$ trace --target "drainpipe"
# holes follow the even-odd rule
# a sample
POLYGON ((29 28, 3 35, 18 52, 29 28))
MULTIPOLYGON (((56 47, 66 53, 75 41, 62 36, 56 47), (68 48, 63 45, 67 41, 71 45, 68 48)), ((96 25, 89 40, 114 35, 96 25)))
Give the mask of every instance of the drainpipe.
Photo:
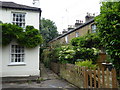
MULTIPOLYGON (((39 8, 39 30, 41 32, 41 12, 43 11, 39 8)), ((40 55, 40 48, 39 48, 39 70, 40 70, 40 77, 41 77, 41 66, 40 63, 42 63, 40 62, 41 55, 40 55)), ((41 47, 41 46, 40 47, 41 47)))

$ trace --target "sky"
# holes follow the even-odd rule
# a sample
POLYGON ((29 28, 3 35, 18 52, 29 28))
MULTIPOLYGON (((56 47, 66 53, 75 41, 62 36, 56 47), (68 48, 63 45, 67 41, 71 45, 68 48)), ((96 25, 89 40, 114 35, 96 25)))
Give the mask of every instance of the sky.
MULTIPOLYGON (((41 17, 46 19, 50 19, 51 21, 55 22, 55 24, 57 27, 58 32, 62 32, 64 30, 62 29, 67 29, 68 25, 74 25, 77 19, 78 20, 83 20, 84 23, 85 21, 85 17, 87 13, 88 12, 92 14, 95 13, 95 15, 99 15, 100 11, 100 0, 39 0, 40 4, 38 5, 39 9, 40 7, 42 11, 42 15, 41 17)), ((33 0, 0 0, 3 1, 10 1, 15 2, 19 4, 25 4, 23 5, 33 6, 33 0)))

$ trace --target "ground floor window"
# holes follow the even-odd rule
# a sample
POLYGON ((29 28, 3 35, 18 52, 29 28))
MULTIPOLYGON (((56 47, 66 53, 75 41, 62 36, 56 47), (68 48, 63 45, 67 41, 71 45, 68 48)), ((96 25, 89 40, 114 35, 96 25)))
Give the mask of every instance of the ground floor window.
POLYGON ((11 45, 11 63, 19 63, 24 62, 24 58, 25 56, 24 51, 25 53, 24 48, 25 47, 18 45, 11 45))

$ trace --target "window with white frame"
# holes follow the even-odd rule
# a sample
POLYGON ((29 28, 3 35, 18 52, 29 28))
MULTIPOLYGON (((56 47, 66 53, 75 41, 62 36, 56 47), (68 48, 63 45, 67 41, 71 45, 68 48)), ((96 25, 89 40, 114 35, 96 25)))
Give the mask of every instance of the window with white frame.
POLYGON ((12 23, 19 26, 23 28, 25 28, 25 13, 18 13, 14 12, 16 13, 13 12, 12 14, 13 20, 12 18, 12 23))
POLYGON ((96 33, 96 26, 97 25, 93 24, 91 26, 91 31, 92 33, 96 33))
POLYGON ((68 36, 65 36, 65 42, 68 43, 68 36))
POLYGON ((24 51, 24 47, 23 46, 15 45, 11 45, 11 63, 19 63, 24 62, 24 54, 25 56, 24 51))
POLYGON ((76 32, 76 37, 79 37, 79 32, 76 32))

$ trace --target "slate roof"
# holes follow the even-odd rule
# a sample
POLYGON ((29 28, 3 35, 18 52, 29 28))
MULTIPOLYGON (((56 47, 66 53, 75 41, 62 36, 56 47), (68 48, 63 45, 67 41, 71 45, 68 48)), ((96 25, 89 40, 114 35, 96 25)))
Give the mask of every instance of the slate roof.
POLYGON ((71 30, 66 33, 61 35, 62 36, 59 36, 52 40, 50 42, 54 41, 63 37, 79 29, 93 22, 94 22, 94 18, 91 19, 85 23, 81 25, 76 28, 71 30))
POLYGON ((41 9, 39 8, 28 6, 20 4, 19 4, 12 2, 8 2, 0 1, 0 7, 5 8, 17 9, 26 10, 39 11, 41 11, 41 9))

